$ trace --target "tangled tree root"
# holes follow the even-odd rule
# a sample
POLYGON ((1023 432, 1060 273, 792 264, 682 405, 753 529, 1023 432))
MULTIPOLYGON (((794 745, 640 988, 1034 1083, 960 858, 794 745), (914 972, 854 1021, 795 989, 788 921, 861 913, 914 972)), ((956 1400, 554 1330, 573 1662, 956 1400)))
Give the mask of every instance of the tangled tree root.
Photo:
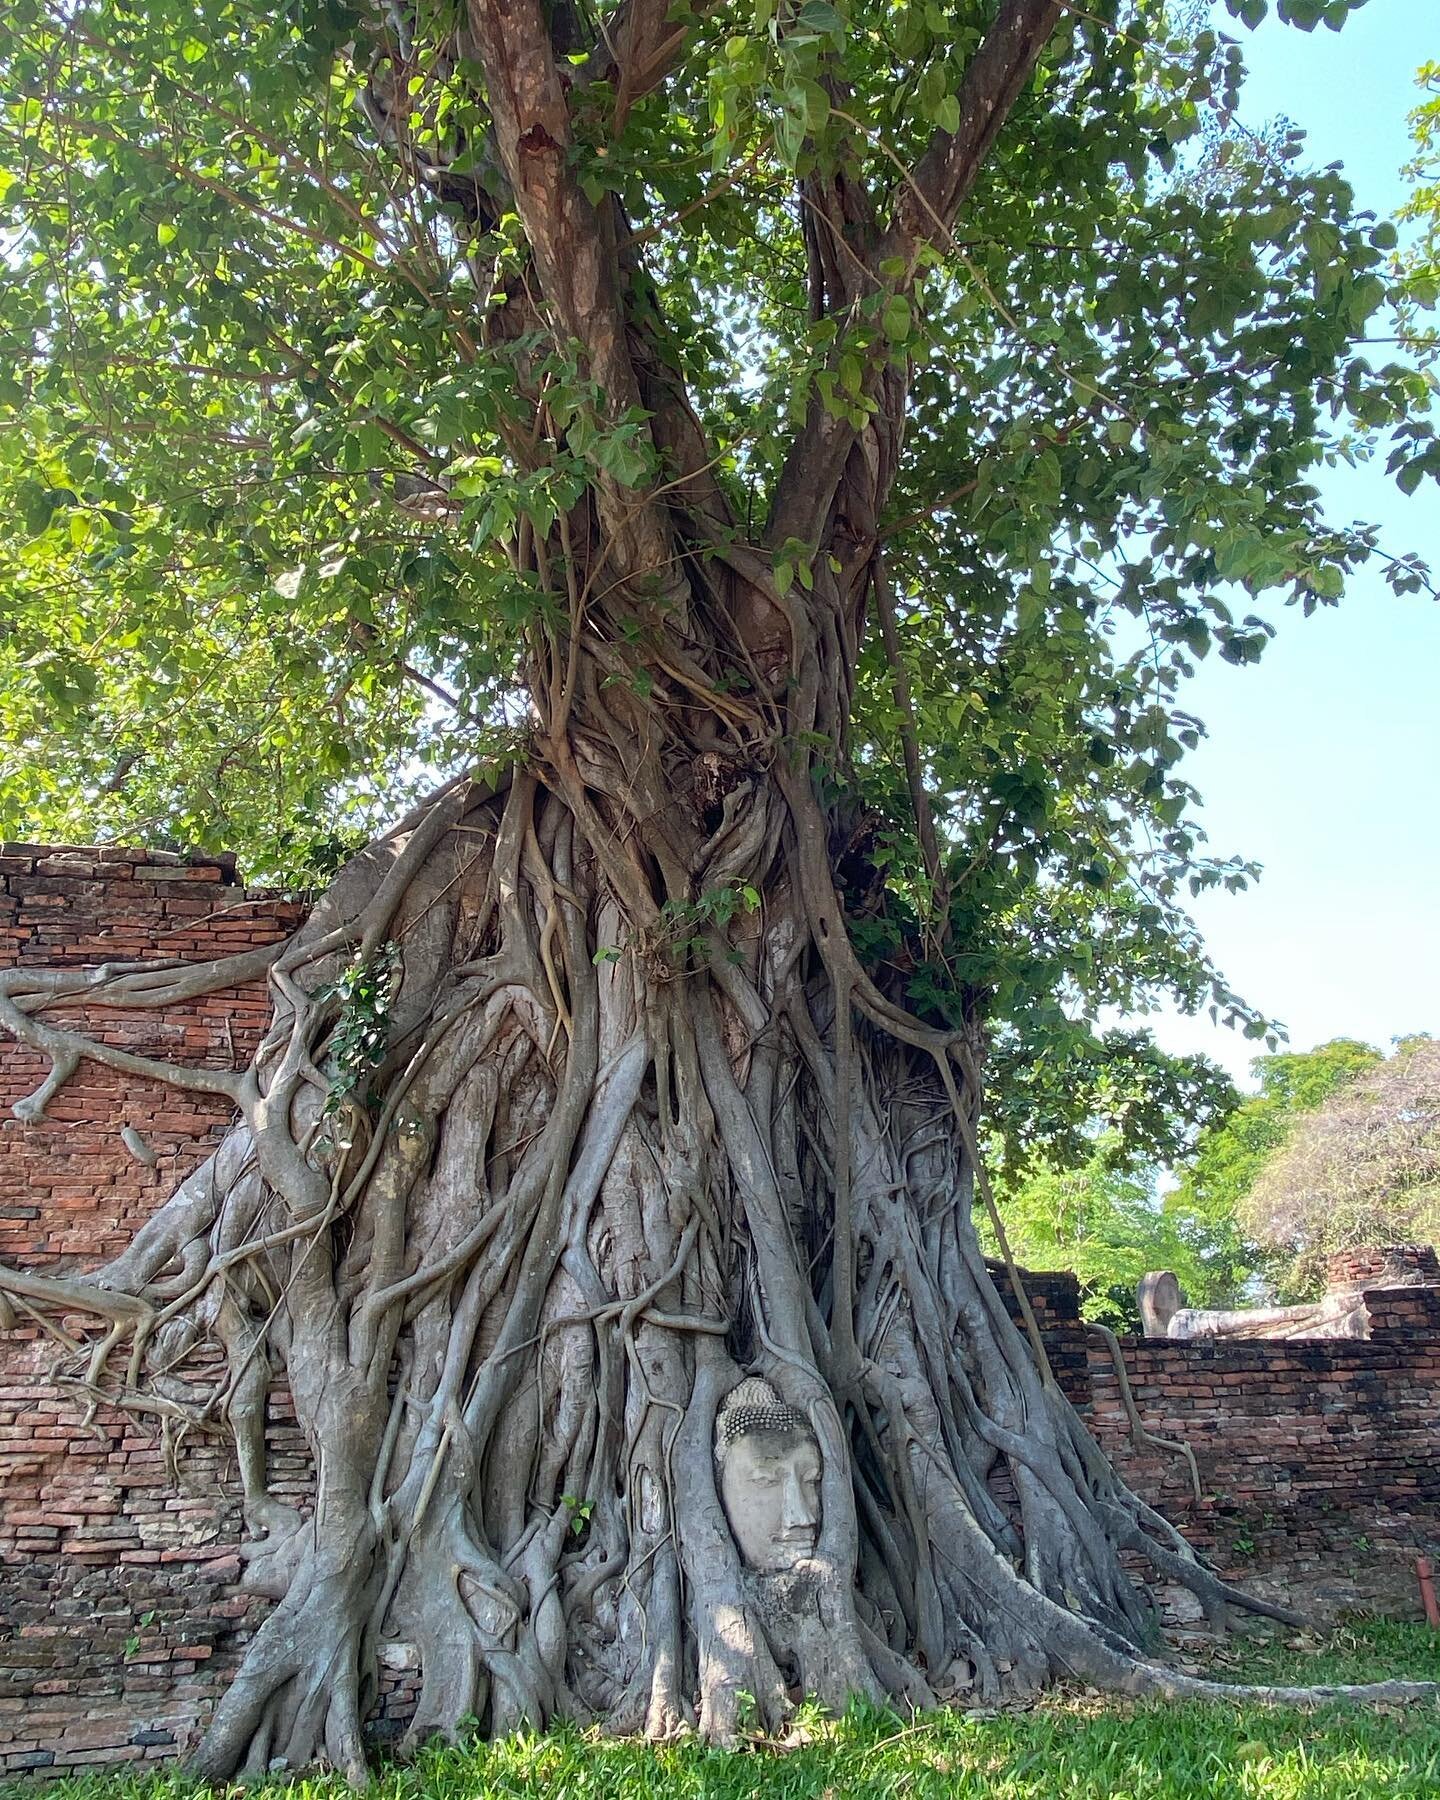
POLYGON ((0 979, 0 1021, 55 1060, 32 1112, 79 1056, 233 1097, 241 1121, 114 1261, 83 1279, 0 1273, 6 1304, 54 1332, 67 1373, 88 1399, 230 1431, 244 1492, 246 1585, 276 1599, 196 1758, 207 1776, 324 1759, 363 1779, 362 1722, 376 1699, 378 1644, 399 1636, 418 1646, 422 1684, 411 1742, 479 1717, 491 1731, 573 1717, 661 1737, 686 1726, 726 1742, 750 1705, 773 1727, 803 1693, 839 1708, 854 1694, 915 1706, 958 1695, 989 1703, 1067 1676, 1122 1693, 1301 1703, 1428 1696, 1430 1685, 1234 1690, 1157 1664, 1154 1607, 1121 1565, 1127 1551, 1195 1591, 1213 1617, 1233 1604, 1290 1617, 1231 1588, 1114 1475, 996 1292, 969 1219, 974 1163, 972 1064, 877 995, 834 935, 833 888, 808 896, 803 840, 719 957, 679 968, 669 945, 631 925, 571 807, 522 776, 493 793, 459 782, 350 867, 290 944, 207 966, 9 973, 0 979), (808 1418, 824 1457, 816 1553, 777 1577, 744 1567, 716 1491, 713 1420, 728 1388, 757 1370, 808 1418), (246 1072, 177 1070, 90 1040, 39 1016, 58 1002, 160 1007, 264 970, 276 1020, 246 1072), (345 1029, 336 976, 398 945, 380 1061, 343 1079, 334 1058, 345 1029), (266 1394, 282 1371, 315 1464, 315 1508, 303 1517, 268 1491, 263 1442, 266 1394), (224 1379, 205 1392, 185 1356, 207 1337, 226 1349, 224 1379), (80 1311, 99 1321, 83 1346, 59 1322, 80 1311))

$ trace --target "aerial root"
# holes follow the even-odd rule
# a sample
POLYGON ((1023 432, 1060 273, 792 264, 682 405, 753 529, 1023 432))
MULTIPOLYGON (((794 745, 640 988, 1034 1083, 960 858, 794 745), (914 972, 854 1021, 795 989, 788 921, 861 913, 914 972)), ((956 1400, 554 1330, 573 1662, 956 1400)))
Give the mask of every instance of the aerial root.
POLYGON ((1321 1684, 1303 1687, 1218 1682, 1190 1675, 1161 1664, 1137 1661, 1133 1685, 1124 1691, 1171 1700, 1194 1700, 1232 1704, 1245 1703, 1310 1710, 1334 1704, 1377 1705, 1440 1701, 1440 1683, 1394 1679, 1365 1684, 1321 1684))

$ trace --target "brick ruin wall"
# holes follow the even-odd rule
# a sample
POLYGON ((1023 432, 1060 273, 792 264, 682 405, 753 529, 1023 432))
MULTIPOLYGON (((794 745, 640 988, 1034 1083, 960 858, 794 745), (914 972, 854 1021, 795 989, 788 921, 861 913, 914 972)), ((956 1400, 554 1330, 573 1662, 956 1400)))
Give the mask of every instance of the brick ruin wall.
MULTIPOLYGON (((0 1339, 0 1774, 171 1758, 192 1740, 266 1609, 239 1589, 240 1510, 232 1461, 219 1438, 164 1443, 149 1421, 102 1408, 90 1422, 51 1378, 52 1345, 23 1325, 0 1339)), ((1036 1274, 1026 1281, 1059 1378, 1128 1479, 1234 1576, 1256 1587, 1303 1587, 1307 1604, 1408 1602, 1414 1552, 1440 1553, 1440 1290, 1395 1288, 1368 1290, 1369 1340, 1296 1343, 1122 1341, 1136 1403, 1147 1428, 1193 1445, 1205 1495, 1197 1505, 1180 1459, 1133 1446, 1109 1353, 1082 1325, 1074 1277, 1036 1274)), ((17 1121, 9 1111, 46 1073, 37 1054, 0 1036, 0 1263, 51 1274, 85 1269, 114 1253, 225 1131, 226 1105, 84 1064, 36 1124, 17 1121), (157 1156, 150 1169, 121 1141, 129 1125, 157 1156)), ((304 916, 296 902, 243 888, 231 859, 10 844, 0 848, 0 963, 87 964, 159 955, 195 961, 278 940, 304 916)), ((243 1066, 269 1019, 263 984, 159 1013, 77 1012, 76 1020, 114 1044, 207 1066, 243 1066)), ((274 1486, 302 1506, 310 1489, 308 1461, 282 1394, 272 1397, 269 1445, 274 1486)), ((384 1676, 387 1715, 403 1716, 414 1687, 402 1652, 384 1676)))
MULTIPOLYGON (((238 1591, 239 1507, 229 1458, 219 1439, 189 1440, 175 1447, 184 1482, 177 1491, 153 1421, 104 1410, 86 1427, 79 1405, 47 1378, 52 1347, 37 1329, 0 1336, 0 1771, 174 1756, 223 1684, 262 1609, 238 1591)), ((218 1145, 231 1115, 228 1103, 83 1063, 36 1124, 21 1123, 10 1111, 46 1074, 41 1056, 6 1037, 0 1045, 0 1263, 49 1274, 88 1268, 121 1248, 183 1176, 218 1145), (126 1125, 139 1133, 158 1160, 148 1169, 121 1141, 126 1125)), ((63 850, 12 844, 0 849, 0 963, 87 964, 161 956, 195 960, 239 952, 290 934, 304 913, 291 901, 246 893, 229 859, 196 860, 165 853, 63 850)), ((204 1066, 235 1067, 249 1060, 269 1019, 264 985, 167 1010, 72 1015, 111 1044, 204 1066)), ((277 1417, 271 1439, 279 1486, 305 1491, 309 1471, 295 1432, 277 1417)))
MULTIPOLYGON (((1109 1348, 1079 1320, 1079 1288, 1069 1275, 1026 1275, 1047 1303, 1039 1313, 1060 1381, 1127 1482, 1175 1523, 1235 1583, 1322 1618, 1348 1608, 1420 1616, 1414 1557, 1440 1552, 1440 1288, 1363 1289, 1368 1336, 1358 1340, 1189 1340, 1121 1338, 1120 1349, 1136 1409, 1147 1431, 1191 1446, 1201 1478, 1202 1498, 1196 1501, 1187 1464, 1179 1455, 1135 1444, 1109 1348)), ((1199 1617, 1188 1595, 1166 1591, 1182 1622, 1199 1617)))

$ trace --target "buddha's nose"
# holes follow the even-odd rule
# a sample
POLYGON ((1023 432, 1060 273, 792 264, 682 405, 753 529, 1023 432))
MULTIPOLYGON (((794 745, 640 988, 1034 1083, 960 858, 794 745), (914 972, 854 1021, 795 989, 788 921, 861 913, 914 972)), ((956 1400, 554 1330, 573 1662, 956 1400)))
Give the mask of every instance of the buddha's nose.
POLYGON ((784 1487, 782 1518, 782 1528, 787 1531, 813 1529, 819 1525, 816 1501, 807 1484, 792 1472, 786 1480, 784 1487))

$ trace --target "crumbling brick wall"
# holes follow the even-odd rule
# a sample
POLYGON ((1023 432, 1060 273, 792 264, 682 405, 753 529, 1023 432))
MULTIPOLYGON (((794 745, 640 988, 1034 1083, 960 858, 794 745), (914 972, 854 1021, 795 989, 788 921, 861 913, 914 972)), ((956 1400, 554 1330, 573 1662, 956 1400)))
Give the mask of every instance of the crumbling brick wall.
POLYGON ((1129 1481, 1171 1517, 1243 1587, 1254 1571, 1277 1570, 1303 1591, 1324 1570, 1326 1586, 1349 1579, 1356 1602, 1413 1592, 1412 1555, 1440 1547, 1440 1331, 1374 1329, 1370 1340, 1218 1341, 1127 1340, 1122 1346, 1137 1409, 1153 1432, 1189 1443, 1197 1458, 1205 1498, 1196 1505, 1182 1460, 1131 1443, 1115 1373, 1107 1358, 1091 1358, 1091 1424, 1129 1481))
MULTIPOLYGON (((1073 1274, 1024 1272, 1058 1380, 1130 1485, 1174 1521, 1235 1582, 1276 1592, 1286 1587, 1329 1609, 1342 1604, 1392 1606, 1413 1601, 1415 1552, 1440 1553, 1440 1286, 1361 1289, 1368 1327, 1365 1340, 1184 1340, 1124 1338, 1119 1343, 1137 1412, 1146 1430, 1192 1447, 1201 1479, 1202 1499, 1196 1502, 1188 1466, 1178 1455, 1135 1444, 1111 1352, 1081 1321, 1079 1286, 1073 1274)), ((1357 1283, 1379 1271, 1375 1253, 1355 1252, 1349 1274, 1357 1283)), ((1405 1270, 1405 1279, 1428 1275, 1428 1267, 1405 1270)))
MULTIPOLYGON (((254 1623, 258 1608, 236 1590, 239 1514, 230 1458, 219 1438, 163 1444, 153 1421, 103 1409, 86 1425, 81 1404, 49 1379, 54 1347, 35 1327, 0 1337, 0 1771, 168 1756, 191 1735, 254 1623), (172 1455, 183 1476, 178 1491, 166 1464, 172 1455)), ((40 1055, 0 1035, 0 1262, 50 1274, 92 1267, 121 1248, 180 1179, 217 1145, 230 1119, 228 1104, 84 1063, 36 1124, 15 1119, 10 1108, 39 1085, 47 1068, 40 1055), (121 1142, 128 1125, 157 1158, 150 1169, 121 1142)), ((165 956, 196 960, 240 952, 290 934, 304 914, 296 903, 239 886, 233 859, 9 844, 0 849, 0 962, 75 965, 165 956)), ((263 982, 248 990, 212 995, 167 1012, 78 1012, 88 1030, 126 1048, 204 1066, 243 1067, 269 1018, 263 982)), ((279 1486, 305 1486, 306 1466, 280 1397, 271 1433, 279 1486)))
MULTIPOLYGON (((54 1347, 33 1327, 0 1337, 0 1773, 168 1757, 194 1737, 265 1609, 238 1589, 240 1517, 232 1460, 219 1436, 165 1443, 152 1421, 101 1408, 92 1419, 50 1376, 54 1347)), ((1256 1585, 1268 1574, 1363 1597, 1352 1576, 1366 1562, 1407 1575, 1414 1549, 1440 1550, 1440 1289, 1411 1287, 1366 1291, 1370 1340, 1314 1343, 1124 1341, 1123 1351, 1145 1425, 1193 1444, 1206 1494, 1196 1507, 1180 1460, 1133 1446, 1108 1351, 1080 1322, 1078 1286, 1069 1274, 1026 1274, 1026 1284, 1060 1382, 1134 1485, 1178 1520, 1224 1567, 1256 1585)), ((226 1104, 83 1065, 38 1124, 21 1123, 9 1110, 44 1078, 43 1059, 0 1034, 0 1262, 49 1273, 90 1268, 114 1251, 224 1135, 226 1104), (127 1124, 156 1153, 149 1169, 120 1140, 127 1124)), ((276 941, 301 921, 298 903, 242 888, 231 859, 189 859, 163 853, 0 846, 0 962, 90 964, 164 955, 193 961, 276 941)), ((86 1029, 138 1050, 211 1066, 241 1067, 253 1052, 269 1013, 264 983, 161 1013, 76 1013, 86 1029)), ((273 1484, 303 1506, 310 1490, 307 1462, 283 1391, 272 1396, 268 1434, 273 1484)), ((415 1676, 404 1646, 385 1647, 386 1716, 402 1718, 413 1704, 415 1676)), ((1357 1282, 1375 1273, 1357 1261, 1357 1282)))

